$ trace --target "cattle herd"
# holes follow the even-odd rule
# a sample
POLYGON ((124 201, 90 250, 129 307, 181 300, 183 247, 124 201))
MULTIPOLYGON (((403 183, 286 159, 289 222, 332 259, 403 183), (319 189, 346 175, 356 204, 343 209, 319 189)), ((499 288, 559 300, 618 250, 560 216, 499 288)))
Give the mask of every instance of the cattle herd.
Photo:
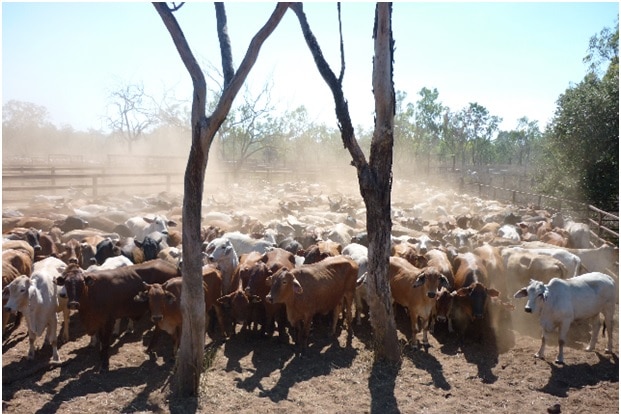
MULTIPOLYGON (((502 323, 502 315, 533 313, 530 323, 540 326, 543 335, 536 356, 543 359, 546 344, 550 345, 550 334, 558 329, 558 363, 564 363, 563 347, 572 322, 586 319, 591 325, 591 340, 586 350, 594 351, 600 330, 608 331, 607 352, 613 352, 613 320, 618 299, 618 248, 610 244, 592 245, 588 226, 534 206, 516 206, 437 189, 427 185, 396 181, 393 187, 392 238, 388 276, 394 305, 404 308, 411 325, 410 346, 429 350, 428 334, 439 324, 447 324, 451 335, 479 335, 480 325, 489 319, 502 323), (604 316, 603 330, 599 314, 604 316)), ((51 363, 60 363, 63 357, 57 341, 72 341, 68 320, 71 312, 77 312, 86 333, 92 336, 93 364, 103 371, 109 370, 109 349, 119 332, 121 320, 134 321, 147 315, 155 326, 148 353, 160 334, 171 334, 175 353, 179 345, 182 327, 181 302, 183 275, 181 197, 167 192, 151 196, 104 196, 96 200, 39 197, 29 205, 3 209, 3 340, 25 319, 28 328, 29 348, 27 359, 35 358, 35 342, 46 330, 46 339, 53 349, 51 363)), ((243 328, 256 331, 269 338, 276 334, 302 354, 313 339, 312 324, 327 323, 333 335, 341 324, 352 338, 354 324, 361 324, 368 313, 368 247, 364 205, 356 190, 327 192, 321 185, 298 182, 251 188, 231 187, 225 195, 206 197, 203 204, 202 234, 203 288, 205 299, 206 338, 225 340, 243 328)))

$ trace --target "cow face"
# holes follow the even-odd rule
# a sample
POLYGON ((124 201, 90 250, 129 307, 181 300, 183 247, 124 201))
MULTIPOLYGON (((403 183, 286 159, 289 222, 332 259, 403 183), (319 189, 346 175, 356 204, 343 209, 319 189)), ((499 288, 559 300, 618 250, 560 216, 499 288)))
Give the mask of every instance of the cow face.
POLYGON ((302 287, 293 274, 282 268, 279 272, 267 278, 266 283, 270 288, 270 293, 265 297, 266 302, 274 304, 275 303, 284 303, 294 295, 303 293, 302 287))
POLYGON ((414 288, 424 286, 426 289, 426 293, 427 297, 431 299, 435 298, 441 288, 444 287, 448 288, 449 283, 447 278, 440 273, 437 269, 431 267, 426 269, 418 275, 413 285, 414 288))
POLYGON ((218 262, 220 259, 233 253, 234 251, 233 245, 231 243, 228 239, 220 238, 213 240, 206 245, 205 252, 207 259, 211 262, 218 262))
POLYGON ((84 274, 83 270, 76 264, 70 264, 59 277, 58 277, 53 281, 59 286, 64 286, 64 293, 66 294, 68 301, 67 305, 69 309, 76 310, 80 309, 80 303, 83 297, 87 295, 89 285, 93 284, 93 279, 89 276, 84 274))
POLYGON ((489 289, 479 282, 474 282, 470 286, 461 288, 452 293, 457 297, 468 298, 465 309, 471 319, 483 319, 487 302, 488 296, 493 297, 497 297, 500 293, 495 289, 489 289))
POLYGON ((436 317, 439 322, 445 322, 449 319, 452 308, 453 301, 453 297, 447 288, 442 288, 436 296, 436 317))
POLYGON ((60 257, 65 263, 69 264, 73 263, 74 264, 82 264, 82 252, 80 242, 74 239, 72 239, 67 242, 62 244, 62 248, 65 250, 61 253, 60 257))
POLYGON ((6 305, 4 307, 5 311, 16 314, 19 309, 23 310, 28 308, 29 291, 31 284, 31 280, 28 276, 22 275, 15 279, 8 285, 7 285, 3 291, 3 297, 5 296, 5 292, 8 293, 8 297, 6 305))
POLYGON ((151 315, 151 320, 156 324, 164 319, 167 307, 173 304, 177 301, 177 297, 172 292, 168 291, 159 283, 150 284, 144 283, 144 290, 137 294, 134 298, 135 301, 140 302, 148 302, 151 315))
POLYGON ((138 247, 143 250, 144 254, 144 260, 147 261, 151 260, 156 259, 158 254, 160 250, 160 242, 147 235, 142 242, 141 242, 134 238, 134 244, 138 247))
POLYGON ((548 291, 547 287, 544 283, 539 281, 531 280, 530 284, 526 287, 522 288, 514 294, 514 298, 528 297, 528 299, 524 309, 526 313, 535 313, 541 309, 537 306, 539 300, 545 301, 548 296, 548 291))

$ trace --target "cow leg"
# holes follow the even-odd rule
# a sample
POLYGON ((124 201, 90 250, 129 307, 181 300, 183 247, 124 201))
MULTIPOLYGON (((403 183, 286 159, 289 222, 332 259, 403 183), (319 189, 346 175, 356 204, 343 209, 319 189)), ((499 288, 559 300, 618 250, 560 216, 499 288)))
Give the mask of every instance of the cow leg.
POLYGON ((51 363, 60 363, 61 361, 58 353, 57 344, 57 327, 58 321, 56 312, 55 311, 48 322, 47 331, 47 339, 52 347, 52 351, 53 353, 51 363))
POLYGON ((342 303, 340 303, 334 308, 333 313, 332 327, 331 331, 333 336, 334 336, 336 332, 336 328, 339 318, 342 308, 342 303))
POLYGON ((614 305, 604 308, 604 320, 605 326, 607 330, 608 340, 607 346, 604 353, 611 354, 613 351, 613 330, 614 326, 613 322, 614 316, 614 305))
POLYGON ((601 324, 599 314, 598 315, 593 318, 592 317, 591 330, 591 337, 589 345, 587 346, 585 350, 588 351, 594 351, 597 342, 599 331, 601 324))
POLYGON ((560 325, 559 332, 559 340, 558 338, 559 350, 558 355, 555 361, 556 363, 563 364, 564 362, 564 355, 563 353, 568 331, 570 327, 570 321, 562 321, 560 325))
POLYGON ((35 346, 34 346, 36 338, 36 333, 30 329, 28 330, 29 342, 29 347, 28 358, 29 360, 33 360, 35 355, 35 346))
POLYGON ((544 328, 542 333, 541 340, 541 345, 539 350, 535 355, 536 358, 544 359, 545 352, 545 348, 547 332, 544 328))
POLYGON ((121 319, 119 318, 120 319, 116 319, 113 327, 112 334, 114 336, 120 336, 120 329, 121 319))
POLYGON ((415 351, 418 349, 417 339, 418 329, 418 316, 415 312, 410 312, 409 315, 411 323, 411 332, 412 330, 411 342, 415 351))
POLYGON ((109 351, 114 321, 113 319, 108 319, 104 324, 102 328, 100 328, 98 333, 100 344, 100 373, 109 372, 109 351))

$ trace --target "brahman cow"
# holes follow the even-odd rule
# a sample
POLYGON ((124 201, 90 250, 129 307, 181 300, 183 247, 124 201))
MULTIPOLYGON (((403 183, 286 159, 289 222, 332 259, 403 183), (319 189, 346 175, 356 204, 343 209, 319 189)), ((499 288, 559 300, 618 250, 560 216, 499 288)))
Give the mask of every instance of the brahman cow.
POLYGON ((282 269, 273 275, 267 278, 266 283, 270 288, 270 292, 265 299, 268 303, 281 303, 285 304, 288 321, 297 331, 296 345, 298 353, 302 353, 307 349, 312 319, 316 314, 327 314, 333 311, 332 333, 336 333, 336 327, 343 305, 348 325, 348 334, 352 335, 352 324, 351 307, 355 291, 358 266, 353 260, 344 256, 328 257, 319 262, 290 270, 282 269))
POLYGON ((436 307, 436 295, 442 287, 448 288, 449 282, 447 278, 440 273, 439 269, 430 266, 420 269, 415 267, 403 258, 391 256, 388 273, 393 300, 398 304, 406 308, 410 318, 412 335, 411 339, 414 349, 418 348, 417 338, 419 318, 422 326, 422 343, 426 350, 429 346, 428 335, 429 326, 436 307))
POLYGON ((134 298, 143 288, 143 282, 150 283, 163 283, 168 280, 179 275, 176 267, 164 261, 157 259, 145 263, 113 269, 87 273, 76 264, 70 264, 56 280, 56 284, 65 287, 69 308, 78 311, 82 323, 87 334, 92 335, 97 334, 100 345, 100 370, 104 372, 109 370, 109 352, 115 320, 126 317, 137 320, 148 311, 148 304, 135 302, 134 298))
POLYGON ((124 224, 130 231, 134 238, 140 242, 142 242, 146 236, 154 232, 159 232, 164 234, 168 234, 168 226, 173 227, 177 225, 175 221, 167 219, 166 216, 157 215, 153 217, 140 216, 129 218, 124 224))
MULTIPOLYGON (((453 304, 453 316, 456 321, 462 333, 465 333, 471 322, 483 320, 489 303, 489 297, 495 297, 499 296, 499 291, 493 288, 489 288, 489 280, 486 267, 481 258, 474 254, 474 253, 459 253, 453 260, 453 268, 455 276, 455 281, 454 285, 455 291, 450 294, 454 297, 453 304)), ((481 335, 483 332, 477 332, 481 335)))
POLYGON ((20 312, 24 315, 28 328, 29 346, 28 359, 34 359, 36 338, 42 335, 45 329, 47 332, 47 341, 52 345, 52 363, 61 363, 57 346, 57 329, 58 321, 57 312, 64 311, 64 326, 65 334, 68 334, 69 312, 60 304, 54 279, 60 275, 65 266, 63 261, 54 257, 50 257, 34 263, 32 276, 21 275, 12 281, 5 289, 9 295, 7 303, 4 307, 6 311, 13 313, 20 312))
POLYGON ((605 320, 605 326, 608 330, 608 342, 605 353, 613 353, 613 320, 618 293, 618 288, 611 276, 598 272, 592 272, 566 280, 553 278, 547 285, 540 281, 531 280, 529 285, 518 290, 513 297, 517 298, 528 297, 524 310, 538 317, 543 330, 540 350, 534 355, 538 358, 544 359, 545 346, 551 333, 559 326, 559 351, 555 362, 564 364, 564 356, 563 351, 571 323, 577 320, 592 319, 591 334, 591 339, 586 351, 593 351, 597 342, 600 325, 599 313, 603 313, 605 320))

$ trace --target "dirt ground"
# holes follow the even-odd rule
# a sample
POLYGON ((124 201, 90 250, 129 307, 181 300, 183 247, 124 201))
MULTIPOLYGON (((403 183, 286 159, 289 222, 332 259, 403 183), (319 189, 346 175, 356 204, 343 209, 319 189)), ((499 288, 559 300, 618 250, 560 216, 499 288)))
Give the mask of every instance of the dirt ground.
MULTIPOLYGON (((588 335, 574 328, 566 353, 566 366, 555 364, 556 346, 548 347, 545 361, 532 357, 539 347, 538 328, 532 319, 525 324, 534 328, 514 330, 523 316, 513 313, 514 324, 507 320, 496 330, 486 329, 480 341, 470 332, 462 339, 439 324, 431 338, 428 352, 414 350, 405 343, 409 333, 409 323, 403 310, 398 309, 396 314, 399 337, 403 345, 403 358, 399 364, 374 363, 371 348, 372 335, 368 319, 355 328, 351 346, 346 346, 347 332, 342 329, 337 342, 331 340, 325 320, 316 320, 308 353, 302 357, 296 356, 291 345, 259 336, 253 332, 240 332, 226 341, 208 342, 205 351, 206 370, 202 377, 200 399, 177 401, 170 399, 170 375, 173 369, 172 342, 166 335, 159 341, 154 358, 143 352, 151 334, 151 322, 144 318, 133 333, 125 333, 113 344, 109 373, 97 374, 98 358, 94 349, 88 347, 89 338, 82 330, 76 313, 72 315, 70 327, 71 341, 62 345, 59 350, 63 363, 59 366, 50 366, 51 347, 38 338, 35 361, 27 361, 28 341, 24 323, 3 339, 2 372, 3 413, 233 413, 262 413, 266 412, 299 413, 512 413, 523 411, 541 414, 558 403, 563 413, 611 413, 619 411, 619 354, 607 355, 602 352, 606 342, 600 338, 596 352, 584 352, 588 335), (492 332, 504 332, 497 337, 492 332)), ((618 330, 614 330, 615 346, 618 346, 618 330)))

